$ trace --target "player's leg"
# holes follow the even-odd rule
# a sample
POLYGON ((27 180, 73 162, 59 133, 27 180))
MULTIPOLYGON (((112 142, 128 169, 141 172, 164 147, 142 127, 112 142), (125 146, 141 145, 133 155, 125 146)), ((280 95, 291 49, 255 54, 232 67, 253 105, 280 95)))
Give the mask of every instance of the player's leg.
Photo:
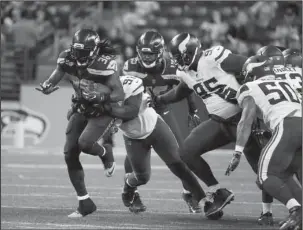
POLYGON ((198 204, 201 199, 205 198, 205 194, 202 188, 199 184, 195 177, 190 171, 184 162, 183 162, 178 154, 178 144, 175 137, 172 132, 168 125, 159 117, 155 128, 153 132, 149 137, 152 141, 152 145, 155 151, 159 156, 166 164, 173 174, 177 176, 181 181, 184 187, 188 189, 193 195, 193 199, 189 202, 193 202, 189 206, 191 212, 202 212, 198 204))
POLYGON ((181 158, 182 158, 193 172, 210 188, 208 194, 211 199, 214 194, 215 208, 206 208, 206 215, 209 216, 219 208, 220 210, 234 198, 234 194, 226 189, 221 189, 219 183, 214 176, 210 167, 206 161, 200 155, 212 150, 216 149, 230 142, 230 140, 225 131, 225 127, 222 123, 209 119, 209 120, 202 122, 198 127, 194 128, 184 142, 183 148, 179 148, 181 158))
POLYGON ((86 118, 82 115, 78 113, 74 113, 70 118, 66 130, 66 140, 64 148, 65 161, 67 165, 68 172, 70 180, 76 192, 79 202, 78 210, 69 215, 70 218, 78 218, 90 214, 96 210, 96 206, 89 197, 84 181, 84 172, 81 164, 79 160, 79 156, 81 151, 78 145, 78 140, 87 123, 86 118))
POLYGON ((105 171, 105 175, 109 177, 113 175, 115 168, 114 156, 113 155, 112 146, 107 144, 102 144, 102 136, 106 135, 106 133, 110 131, 110 128, 113 123, 113 118, 109 116, 102 116, 100 117, 93 117, 88 119, 88 123, 84 130, 79 139, 79 145, 82 152, 96 156, 99 156, 103 163, 105 171))
MULTIPOLYGON (((268 137, 264 135, 261 134, 261 130, 258 129, 253 131, 244 149, 244 154, 247 160, 253 171, 257 174, 258 166, 258 164, 262 149, 266 144, 269 140, 270 136, 268 137)), ((268 194, 265 190, 261 190, 262 196, 262 211, 260 216, 258 219, 258 224, 261 225, 273 225, 274 221, 273 222, 272 209, 273 197, 268 194)), ((228 127, 228 128, 233 141, 236 141, 237 133, 237 127, 236 125, 232 125, 228 127)))
MULTIPOLYGON (((249 139, 244 149, 244 153, 247 160, 249 164, 255 173, 257 174, 258 166, 258 164, 260 157, 262 149, 262 146, 258 143, 256 138, 252 134, 249 139)), ((274 223, 273 219, 272 210, 273 197, 270 195, 264 190, 262 190, 262 211, 260 216, 257 221, 259 225, 268 225, 272 226, 274 223)), ((268 142, 268 140, 264 140, 264 144, 268 142)))
POLYGON ((290 213, 288 221, 283 225, 281 229, 288 229, 288 227, 297 225, 302 220, 301 211, 301 206, 298 200, 296 200, 293 194, 293 190, 302 190, 300 186, 296 183, 288 183, 294 180, 293 178, 294 170, 290 170, 292 165, 293 159, 297 151, 302 146, 301 137, 302 139, 301 123, 300 118, 285 118, 276 128, 271 139, 263 150, 259 163, 258 181, 262 188, 275 198, 285 205, 289 209, 290 213))
POLYGON ((139 186, 145 184, 149 181, 151 172, 150 158, 151 150, 150 145, 146 144, 146 140, 135 139, 131 139, 125 136, 124 135, 125 146, 128 158, 127 158, 133 170, 131 173, 125 173, 125 181, 123 189, 122 198, 124 205, 129 208, 130 212, 141 212, 146 210, 146 208, 143 204, 140 198, 137 188, 139 186))
POLYGON ((167 108, 159 113, 163 119, 169 127, 173 133, 176 139, 179 146, 182 146, 184 141, 184 136, 183 136, 179 125, 176 119, 176 118, 171 110, 167 107, 167 108))

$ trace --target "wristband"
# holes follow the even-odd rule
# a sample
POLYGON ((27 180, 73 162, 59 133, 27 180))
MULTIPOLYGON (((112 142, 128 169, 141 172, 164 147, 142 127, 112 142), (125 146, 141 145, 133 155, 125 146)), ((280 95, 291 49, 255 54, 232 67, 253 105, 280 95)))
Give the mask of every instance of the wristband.
POLYGON ((242 146, 236 145, 235 147, 235 151, 238 152, 243 153, 244 147, 242 146))

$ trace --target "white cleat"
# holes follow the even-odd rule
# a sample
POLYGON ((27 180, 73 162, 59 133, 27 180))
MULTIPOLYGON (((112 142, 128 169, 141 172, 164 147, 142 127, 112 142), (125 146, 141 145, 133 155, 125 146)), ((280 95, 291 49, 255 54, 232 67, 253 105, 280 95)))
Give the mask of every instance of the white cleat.
POLYGON ((110 177, 112 177, 114 174, 116 166, 116 164, 114 161, 112 165, 110 168, 106 168, 105 171, 105 176, 110 177))
POLYGON ((78 210, 77 210, 75 211, 69 215, 68 214, 68 218, 80 218, 84 217, 81 213, 80 214, 78 210))

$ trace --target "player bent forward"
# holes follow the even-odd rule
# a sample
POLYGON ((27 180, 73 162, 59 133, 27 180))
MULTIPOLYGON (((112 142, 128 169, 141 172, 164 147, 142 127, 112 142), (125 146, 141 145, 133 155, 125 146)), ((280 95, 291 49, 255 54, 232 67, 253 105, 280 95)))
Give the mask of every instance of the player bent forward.
POLYGON ((237 137, 235 153, 230 165, 233 171, 238 166, 241 154, 250 134, 252 124, 257 115, 261 112, 264 122, 272 132, 272 137, 263 149, 259 162, 257 183, 259 187, 267 192, 286 206, 290 214, 286 221, 281 226, 280 230, 297 229, 302 227, 302 189, 299 183, 295 179, 294 175, 300 166, 301 161, 296 160, 302 156, 302 110, 299 98, 295 90, 288 81, 282 80, 275 80, 275 75, 269 58, 257 55, 248 59, 243 67, 246 82, 239 90, 237 94, 237 99, 239 104, 243 109, 242 116, 237 128, 237 137))
POLYGON ((124 104, 122 107, 116 106, 110 106, 109 113, 114 117, 122 119, 122 124, 118 127, 123 133, 127 155, 134 171, 125 175, 125 182, 122 195, 122 199, 125 206, 132 212, 144 212, 146 208, 141 201, 137 188, 139 186, 147 183, 150 178, 151 169, 150 156, 152 147, 164 162, 174 175, 176 175, 189 190, 197 202, 201 201, 205 203, 205 193, 194 176, 187 167, 178 154, 178 144, 172 132, 169 127, 155 111, 152 107, 149 107, 150 100, 150 96, 144 93, 144 87, 141 79, 130 76, 122 76, 120 79, 122 83, 125 94, 124 104))

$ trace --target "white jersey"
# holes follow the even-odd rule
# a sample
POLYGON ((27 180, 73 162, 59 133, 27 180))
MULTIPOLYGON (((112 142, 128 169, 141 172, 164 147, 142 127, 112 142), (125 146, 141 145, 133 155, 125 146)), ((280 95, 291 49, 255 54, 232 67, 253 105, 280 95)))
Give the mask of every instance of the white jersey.
POLYGON ((149 103, 151 99, 148 93, 144 93, 144 89, 143 82, 141 79, 131 76, 121 76, 120 79, 125 93, 125 97, 124 101, 130 97, 140 94, 142 95, 142 100, 138 116, 131 120, 122 123, 119 128, 123 133, 126 136, 133 139, 143 139, 150 135, 153 131, 157 123, 158 115, 152 107, 149 107, 149 103))
POLYGON ((206 106, 209 114, 213 114, 221 117, 225 119, 229 118, 241 111, 239 107, 236 103, 236 93, 240 86, 235 77, 235 76, 226 72, 221 68, 221 64, 228 56, 232 52, 221 46, 215 46, 210 49, 206 50, 200 58, 198 63, 197 72, 193 71, 177 71, 177 74, 183 82, 187 84, 190 89, 194 90, 197 95, 200 96, 206 106), (233 99, 235 103, 229 102, 229 99, 233 99))
POLYGON ((263 120, 267 127, 273 131, 278 124, 286 117, 290 115, 292 116, 301 117, 302 110, 300 101, 297 94, 288 81, 284 80, 256 80, 258 81, 249 82, 241 86, 237 94, 237 99, 240 106, 242 106, 243 98, 250 96, 254 99, 258 109, 262 114, 263 120))
POLYGON ((302 68, 296 67, 289 67, 279 66, 275 66, 273 69, 274 74, 275 72, 276 79, 289 81, 296 90, 300 95, 300 100, 302 100, 301 96, 302 92, 302 68))

